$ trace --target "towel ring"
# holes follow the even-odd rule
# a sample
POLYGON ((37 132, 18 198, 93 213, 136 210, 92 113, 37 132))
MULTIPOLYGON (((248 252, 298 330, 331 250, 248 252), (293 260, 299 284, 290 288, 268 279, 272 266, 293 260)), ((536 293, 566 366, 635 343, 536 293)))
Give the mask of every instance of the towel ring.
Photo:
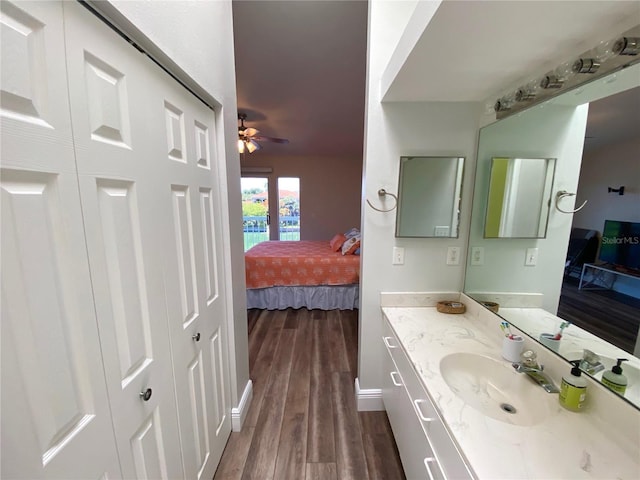
POLYGON ((588 200, 585 200, 580 207, 572 210, 566 210, 562 209, 559 205, 560 200, 566 197, 575 196, 577 193, 571 193, 564 190, 556 192, 555 203, 555 208, 562 213, 571 214, 575 213, 579 211, 587 204, 588 200))
POLYGON ((387 195, 391 196, 395 200, 395 204, 391 208, 387 209, 382 209, 375 207, 367 198, 366 201, 370 207, 379 212, 389 212, 393 210, 397 207, 398 199, 396 195, 392 193, 388 192, 384 189, 379 189, 377 193, 379 197, 383 197, 387 195))

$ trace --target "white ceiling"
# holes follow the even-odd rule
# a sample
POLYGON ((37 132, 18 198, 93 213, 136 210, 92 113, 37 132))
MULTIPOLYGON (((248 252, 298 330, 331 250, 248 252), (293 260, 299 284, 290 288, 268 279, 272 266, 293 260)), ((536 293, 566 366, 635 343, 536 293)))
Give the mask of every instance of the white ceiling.
POLYGON ((527 80, 526 76, 537 76, 593 47, 595 42, 608 40, 640 23, 640 2, 618 1, 464 1, 446 0, 440 6, 413 47, 409 53, 395 52, 406 57, 399 71, 385 72, 387 81, 383 83, 384 101, 484 101, 493 94, 514 85, 518 81, 527 80))
MULTIPOLYGON (((233 0, 238 110, 248 114, 246 125, 259 129, 263 135, 288 138, 291 143, 284 145, 262 142, 263 150, 252 155, 308 156, 331 155, 361 155, 364 141, 367 23, 367 1, 270 1, 233 0)), ((484 101, 529 75, 540 74, 592 46, 593 39, 608 39, 640 22, 640 1, 467 1, 445 0, 429 23, 420 27, 424 30, 410 51, 394 53, 401 58, 397 71, 386 71, 382 86, 386 101, 484 101)), ((594 133, 595 126, 590 126, 588 135, 602 139, 617 136, 621 130, 610 128, 607 136, 594 133)), ((618 111, 637 104, 631 101, 618 101, 610 104, 618 111)), ((633 122, 637 123, 637 112, 631 111, 633 122)), ((597 109, 604 109, 608 102, 604 102, 597 109)))

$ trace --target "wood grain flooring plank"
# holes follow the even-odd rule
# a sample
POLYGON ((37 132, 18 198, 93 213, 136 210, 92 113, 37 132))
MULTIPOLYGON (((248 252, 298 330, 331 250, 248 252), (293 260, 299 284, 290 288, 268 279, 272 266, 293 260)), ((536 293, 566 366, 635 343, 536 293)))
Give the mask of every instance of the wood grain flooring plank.
MULTIPOLYGON (((285 322, 283 328, 288 329, 296 329, 298 326, 298 314, 299 310, 290 308, 286 310, 287 314, 285 322)), ((302 309, 305 310, 307 309, 302 309)))
POLYGON ((347 356, 352 377, 355 381, 357 375, 358 353, 358 309, 354 310, 345 310, 339 311, 346 351, 347 356))
POLYGON ((251 335, 251 334, 260 315, 263 310, 255 309, 248 309, 247 311, 247 315, 248 335, 252 336, 251 335))
POLYGON ((262 402, 250 449, 241 480, 269 480, 274 478, 274 471, 284 412, 285 403, 283 399, 287 395, 293 352, 293 348, 296 331, 291 329, 282 329, 275 355, 275 359, 262 402))
POLYGON ((295 341, 292 364, 286 398, 282 428, 278 450, 274 479, 302 479, 305 475, 310 383, 311 349, 313 334, 311 320, 300 315, 295 341))
POLYGON ((243 427, 240 432, 232 432, 214 476, 214 480, 239 480, 241 479, 251 443, 253 438, 254 428, 250 427, 243 427))
POLYGON ((332 376, 332 391, 334 411, 334 422, 338 479, 343 480, 368 480, 369 478, 358 413, 356 408, 354 386, 349 372, 334 372, 332 376))
POLYGON ((329 359, 330 363, 329 368, 331 372, 348 372, 350 370, 341 322, 340 319, 340 315, 338 310, 332 310, 327 312, 327 316, 326 320, 327 324, 329 343, 328 347, 330 352, 329 359))
POLYGON ((268 328, 260 346, 256 359, 252 369, 250 369, 250 375, 252 379, 253 395, 252 401, 245 420, 245 425, 251 427, 256 426, 258 418, 262 405, 263 398, 271 373, 275 355, 286 316, 282 311, 272 311, 264 319, 268 328))
POLYGON ((261 348, 264 343, 264 339, 272 324, 274 312, 263 310, 259 310, 260 314, 254 315, 255 319, 253 328, 249 336, 248 346, 249 354, 249 363, 250 373, 252 371, 261 348))
POLYGON ((306 466, 306 473, 305 480, 337 480, 337 472, 335 463, 308 463, 306 466))
POLYGON ((371 480, 405 480, 405 476, 401 463, 396 445, 386 412, 382 411, 373 411, 369 412, 358 412, 361 426, 363 442, 369 475, 371 480))
POLYGON ((307 462, 330 463, 335 462, 335 441, 333 417, 331 372, 329 370, 330 356, 326 315, 320 315, 314 311, 312 315, 313 341, 310 386, 308 435, 307 448, 307 462))

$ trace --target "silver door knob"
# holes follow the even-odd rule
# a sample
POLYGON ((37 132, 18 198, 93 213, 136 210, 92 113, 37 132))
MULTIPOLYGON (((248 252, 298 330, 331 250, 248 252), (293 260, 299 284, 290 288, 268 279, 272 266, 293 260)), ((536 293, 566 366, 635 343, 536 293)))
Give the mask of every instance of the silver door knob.
POLYGON ((201 335, 199 332, 197 333, 193 335, 192 334, 192 339, 197 342, 200 340, 201 335))
POLYGON ((150 388, 147 389, 139 394, 141 398, 145 401, 148 401, 151 397, 152 393, 152 389, 150 388))

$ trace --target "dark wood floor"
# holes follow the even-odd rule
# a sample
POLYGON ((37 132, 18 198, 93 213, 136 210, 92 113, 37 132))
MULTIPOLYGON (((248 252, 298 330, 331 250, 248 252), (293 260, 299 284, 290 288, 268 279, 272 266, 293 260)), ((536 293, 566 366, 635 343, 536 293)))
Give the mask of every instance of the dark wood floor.
POLYGON ((299 480, 393 480, 405 478, 389 423, 385 412, 357 412, 354 394, 354 383, 357 366, 357 311, 288 310, 282 311, 249 310, 249 350, 250 376, 253 382, 253 400, 242 431, 231 435, 214 479, 299 480))
POLYGON ((611 290, 578 290, 578 279, 565 278, 561 293, 558 311, 558 316, 590 332, 628 352, 633 353, 640 324, 640 300, 611 290))

